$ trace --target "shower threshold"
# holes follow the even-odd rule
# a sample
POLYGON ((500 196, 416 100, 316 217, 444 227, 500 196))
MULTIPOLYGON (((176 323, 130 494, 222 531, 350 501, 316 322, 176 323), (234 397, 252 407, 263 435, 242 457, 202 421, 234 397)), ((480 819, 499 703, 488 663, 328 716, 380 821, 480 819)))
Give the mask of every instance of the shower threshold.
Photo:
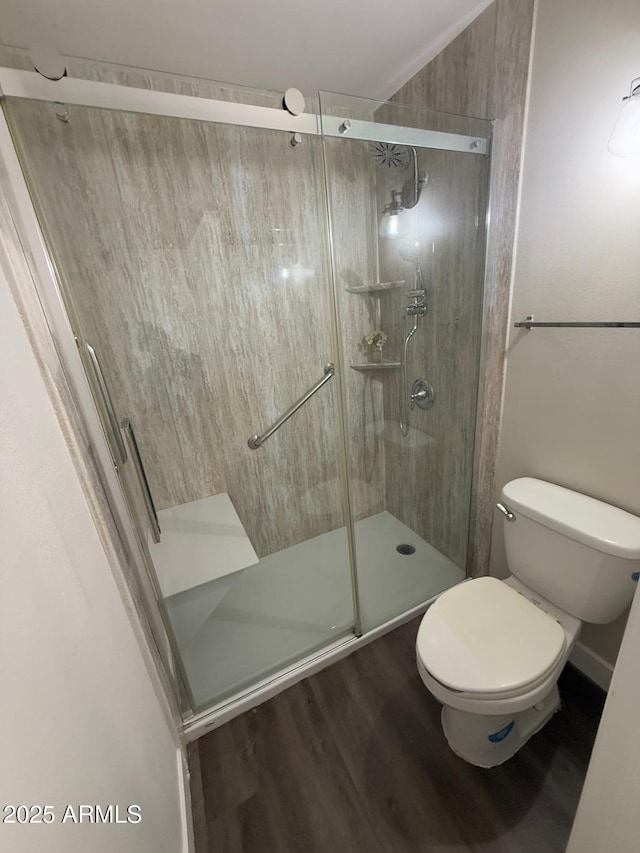
MULTIPOLYGON (((234 582, 221 598, 217 582, 207 583, 166 599, 167 605, 195 701, 204 711, 186 726, 190 732, 197 721, 206 719, 208 730, 266 699, 264 688, 271 696, 288 685, 291 674, 297 675, 293 682, 344 655, 423 610, 436 595, 464 579, 464 571, 386 510, 356 522, 355 532, 359 588, 364 637, 354 637, 345 527, 336 529, 262 558, 259 563, 225 578, 234 582), (274 688, 284 678, 283 686, 274 688)), ((194 738, 203 733, 199 724, 194 738)))
POLYGON ((423 613, 438 596, 439 592, 418 605, 358 637, 352 633, 287 666, 230 697, 186 719, 183 728, 184 737, 190 742, 199 738, 221 726, 238 716, 260 705, 288 688, 335 663, 423 613))

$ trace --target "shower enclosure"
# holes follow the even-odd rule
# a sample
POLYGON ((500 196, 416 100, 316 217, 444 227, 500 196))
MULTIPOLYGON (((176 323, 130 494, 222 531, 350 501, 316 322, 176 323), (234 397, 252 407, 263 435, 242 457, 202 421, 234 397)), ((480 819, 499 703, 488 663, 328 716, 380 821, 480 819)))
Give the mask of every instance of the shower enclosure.
POLYGON ((167 664, 182 692, 186 714, 215 713, 284 673, 399 623, 466 575, 481 318, 491 126, 489 122, 322 92, 299 118, 287 114, 280 95, 67 59, 67 79, 52 83, 31 70, 23 52, 4 50, 0 75, 3 110, 36 211, 157 600, 170 650, 167 664))

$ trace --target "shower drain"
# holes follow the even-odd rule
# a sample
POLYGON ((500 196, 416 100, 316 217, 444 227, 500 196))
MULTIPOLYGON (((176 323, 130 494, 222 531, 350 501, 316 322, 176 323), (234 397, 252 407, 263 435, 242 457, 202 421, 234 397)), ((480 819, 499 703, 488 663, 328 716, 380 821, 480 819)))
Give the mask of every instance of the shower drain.
POLYGON ((403 555, 410 555, 415 553, 416 549, 413 545, 407 544, 401 544, 396 547, 397 552, 403 555))

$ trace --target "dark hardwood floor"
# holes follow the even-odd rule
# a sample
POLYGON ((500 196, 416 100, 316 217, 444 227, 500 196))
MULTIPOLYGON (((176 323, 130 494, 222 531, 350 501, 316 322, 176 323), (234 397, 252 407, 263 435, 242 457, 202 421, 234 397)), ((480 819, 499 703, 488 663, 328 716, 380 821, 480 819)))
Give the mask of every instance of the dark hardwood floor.
POLYGON ((440 706, 422 684, 415 666, 414 643, 419 621, 415 620, 197 741, 190 750, 197 853, 409 853, 415 851, 481 851, 485 853, 561 853, 565 850, 603 704, 605 694, 568 666, 559 682, 564 708, 509 762, 490 771, 470 766, 449 750, 440 727, 440 706))

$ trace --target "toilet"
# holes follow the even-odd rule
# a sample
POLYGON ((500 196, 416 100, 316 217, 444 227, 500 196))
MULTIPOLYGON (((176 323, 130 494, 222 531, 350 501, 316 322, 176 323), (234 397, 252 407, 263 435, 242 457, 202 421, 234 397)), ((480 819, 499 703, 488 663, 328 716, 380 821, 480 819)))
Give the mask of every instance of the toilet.
POLYGON ((507 761, 535 734, 560 707, 557 681, 575 643, 583 622, 607 623, 617 618, 632 601, 640 568, 640 518, 600 501, 542 480, 526 477, 505 484, 498 508, 503 513, 506 554, 510 576, 504 580, 488 577, 467 580, 440 595, 423 617, 416 640, 417 668, 426 687, 442 704, 442 726, 452 751, 473 765, 489 768, 507 761))

